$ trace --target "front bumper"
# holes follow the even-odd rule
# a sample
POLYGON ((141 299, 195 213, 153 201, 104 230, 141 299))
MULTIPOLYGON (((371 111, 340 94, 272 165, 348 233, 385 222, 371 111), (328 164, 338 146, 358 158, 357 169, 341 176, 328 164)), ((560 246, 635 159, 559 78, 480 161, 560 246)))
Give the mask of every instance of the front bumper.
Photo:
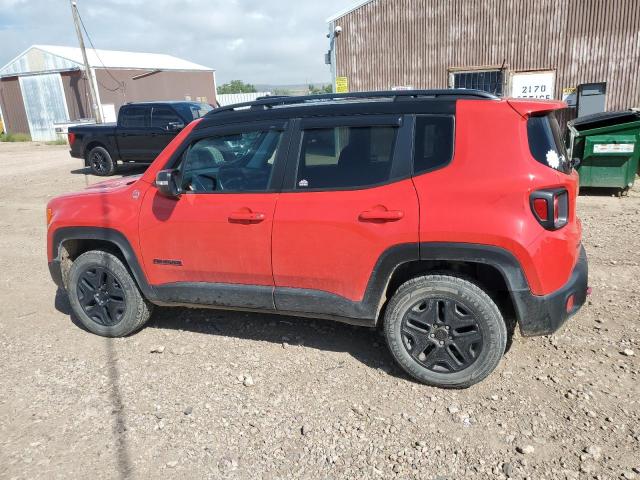
POLYGON ((588 285, 588 266, 587 257, 584 247, 580 246, 579 259, 567 283, 560 289, 548 295, 540 296, 533 295, 530 291, 511 291, 522 335, 527 336, 548 335, 559 329, 571 316, 575 314, 586 301, 588 285), (567 311, 567 301, 572 294, 574 298, 574 304, 570 311, 567 311))

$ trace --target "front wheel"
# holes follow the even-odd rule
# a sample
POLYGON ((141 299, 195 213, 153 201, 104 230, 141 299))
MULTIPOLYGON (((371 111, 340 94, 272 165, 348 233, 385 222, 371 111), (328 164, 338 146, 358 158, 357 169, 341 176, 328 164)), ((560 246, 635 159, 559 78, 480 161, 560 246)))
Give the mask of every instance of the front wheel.
POLYGON ((103 251, 94 250, 82 254, 72 263, 69 274, 68 291, 72 311, 86 329, 96 334, 107 337, 122 337, 134 332, 141 328, 151 316, 152 305, 144 299, 135 281, 121 260, 113 254, 103 251))
POLYGON ((475 284, 457 277, 444 275, 429 275, 415 278, 404 283, 393 296, 387 307, 384 320, 384 330, 387 343, 395 360, 411 377, 425 384, 446 388, 465 388, 477 383, 489 375, 498 365, 506 349, 507 329, 499 309, 487 294, 475 284))

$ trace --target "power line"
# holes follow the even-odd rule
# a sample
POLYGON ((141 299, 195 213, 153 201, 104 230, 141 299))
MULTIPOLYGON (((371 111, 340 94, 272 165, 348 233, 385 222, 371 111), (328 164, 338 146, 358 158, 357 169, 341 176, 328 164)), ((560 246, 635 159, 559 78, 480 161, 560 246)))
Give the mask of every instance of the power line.
POLYGON ((123 86, 117 78, 113 76, 104 63, 99 55, 85 26, 82 18, 80 14, 79 10, 77 10, 79 20, 85 34, 91 46, 92 47, 97 58, 107 73, 114 81, 118 86, 113 89, 107 87, 98 81, 101 86, 107 90, 113 92, 117 91, 123 88, 123 86))

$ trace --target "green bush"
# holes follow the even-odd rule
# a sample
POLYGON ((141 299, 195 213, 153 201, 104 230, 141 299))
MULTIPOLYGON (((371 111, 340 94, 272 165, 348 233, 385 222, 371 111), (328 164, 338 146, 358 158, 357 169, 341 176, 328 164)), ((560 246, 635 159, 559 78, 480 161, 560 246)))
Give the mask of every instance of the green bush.
POLYGON ((17 134, 1 134, 0 137, 0 142, 27 142, 31 141, 31 138, 29 134, 19 133, 15 133, 17 134))

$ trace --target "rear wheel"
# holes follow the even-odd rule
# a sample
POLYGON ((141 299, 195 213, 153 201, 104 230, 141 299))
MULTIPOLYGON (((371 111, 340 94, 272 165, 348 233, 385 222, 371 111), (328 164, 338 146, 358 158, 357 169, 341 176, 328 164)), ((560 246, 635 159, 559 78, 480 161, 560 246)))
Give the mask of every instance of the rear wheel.
POLYGON ((79 256, 72 264, 69 274, 68 290, 70 303, 74 314, 89 331, 105 337, 118 337, 125 336, 140 329, 150 317, 153 306, 145 300, 124 264, 113 254, 102 251, 89 251, 79 256))
POLYGON ((412 279, 402 285, 392 298, 386 310, 384 325, 385 336, 392 355, 401 367, 416 380, 429 385, 448 388, 466 388, 482 380, 496 368, 505 351, 507 336, 506 325, 498 308, 488 295, 475 284, 457 277, 442 275, 431 275, 412 279))
POLYGON ((88 153, 88 164, 94 174, 100 176, 108 176, 114 174, 116 169, 116 164, 109 153, 104 147, 96 146, 88 153))

